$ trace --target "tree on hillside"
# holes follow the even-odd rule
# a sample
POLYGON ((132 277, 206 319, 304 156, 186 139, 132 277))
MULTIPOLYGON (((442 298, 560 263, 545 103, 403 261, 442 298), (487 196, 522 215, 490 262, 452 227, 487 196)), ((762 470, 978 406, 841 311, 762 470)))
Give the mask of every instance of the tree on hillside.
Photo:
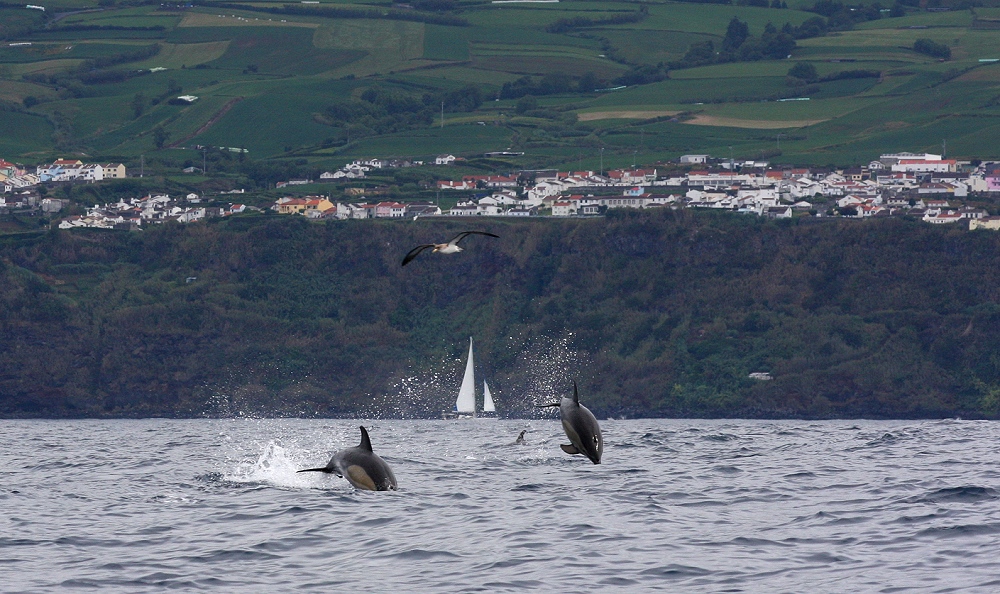
POLYGON ((951 58, 951 50, 947 45, 939 43, 927 38, 922 38, 915 41, 913 47, 914 51, 930 56, 946 60, 951 58))
POLYGON ((157 126, 153 131, 153 140, 155 145, 158 149, 162 149, 170 135, 170 132, 166 131, 162 126, 157 126))
POLYGON ((716 56, 715 46, 711 40, 704 40, 706 41, 692 43, 683 58, 681 63, 690 67, 708 64, 715 62, 716 56))
POLYGON ((722 51, 732 53, 736 51, 746 40, 749 36, 749 27, 747 23, 739 20, 735 15, 731 20, 728 25, 726 34, 722 42, 722 51))
POLYGON ((818 76, 817 70, 814 64, 806 62, 798 62, 788 71, 787 76, 795 78, 803 81, 810 82, 816 80, 818 76))
POLYGON ((140 92, 135 94, 131 103, 131 105, 133 112, 134 118, 139 118, 144 112, 146 104, 146 96, 140 92))

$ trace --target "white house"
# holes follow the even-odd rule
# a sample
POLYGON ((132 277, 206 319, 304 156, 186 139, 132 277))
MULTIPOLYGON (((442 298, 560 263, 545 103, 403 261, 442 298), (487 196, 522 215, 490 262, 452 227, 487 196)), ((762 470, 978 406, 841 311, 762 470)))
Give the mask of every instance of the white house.
POLYGON ((579 200, 568 200, 566 201, 560 201, 552 203, 552 216, 569 216, 576 215, 579 210, 579 200))

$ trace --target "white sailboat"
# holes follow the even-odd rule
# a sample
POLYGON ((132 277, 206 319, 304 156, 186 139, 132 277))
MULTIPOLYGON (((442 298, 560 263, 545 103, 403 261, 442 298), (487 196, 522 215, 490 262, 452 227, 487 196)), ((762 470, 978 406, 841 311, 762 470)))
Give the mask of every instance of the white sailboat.
MULTIPOLYGON (((473 342, 471 336, 469 350, 464 376, 455 405, 454 411, 443 413, 443 418, 476 418, 476 404, 473 342)), ((496 409, 488 385, 484 380, 484 404, 482 412, 487 413, 495 413, 496 409)))
POLYGON ((496 411, 494 402, 488 385, 484 379, 484 400, 483 413, 495 413, 496 411))
POLYGON ((455 413, 460 416, 468 416, 475 417, 476 408, 474 366, 473 342, 470 336, 470 341, 469 352, 464 377, 455 406, 455 413))

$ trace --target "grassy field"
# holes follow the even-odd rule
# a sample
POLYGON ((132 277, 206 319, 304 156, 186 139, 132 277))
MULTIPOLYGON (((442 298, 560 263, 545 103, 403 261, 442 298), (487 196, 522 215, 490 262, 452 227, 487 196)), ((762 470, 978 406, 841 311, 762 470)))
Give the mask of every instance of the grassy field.
POLYGON ((0 136, 0 154, 16 155, 33 154, 43 151, 49 148, 48 138, 52 135, 52 125, 43 117, 21 113, 0 111, 0 128, 3 132, 0 136))
MULTIPOLYGON (((648 13, 633 23, 609 24, 607 19, 636 13, 641 6, 631 2, 564 1, 557 4, 498 5, 465 1, 454 14, 469 25, 428 23, 441 14, 409 11, 406 18, 331 18, 327 16, 208 8, 165 10, 158 5, 116 6, 72 14, 43 28, 50 15, 24 9, 0 8, 0 81, 1 158, 44 158, 71 152, 132 158, 157 152, 152 131, 161 126, 168 134, 165 146, 203 144, 248 148, 253 159, 306 155, 329 162, 361 156, 427 156, 445 152, 471 155, 510 147, 525 151, 522 165, 558 166, 588 159, 602 145, 608 159, 630 163, 634 158, 669 159, 686 152, 735 151, 751 155, 776 151, 781 133, 779 161, 821 163, 870 158, 874 152, 935 146, 947 139, 950 154, 982 157, 994 153, 1000 106, 1000 64, 982 64, 980 59, 1000 56, 1000 33, 976 27, 976 19, 1000 19, 1000 8, 930 12, 912 9, 907 16, 861 23, 852 29, 799 41, 791 59, 719 64, 671 71, 667 80, 596 92, 574 92, 575 81, 594 76, 597 88, 620 87, 615 81, 633 66, 680 61, 692 44, 709 40, 719 47, 733 16, 747 23, 751 35, 760 35, 766 25, 799 24, 817 15, 806 10, 813 2, 797 0, 787 9, 671 2, 643 5, 648 13), (322 115, 331 103, 357 99, 373 84, 416 98, 476 85, 485 101, 475 112, 448 112, 445 126, 351 140, 322 115), (519 96, 495 102, 502 86, 526 76, 533 85, 550 78, 571 86, 558 93, 538 96, 539 113, 514 114, 519 96), (821 78, 860 69, 879 71, 879 78, 852 78, 795 86, 786 74, 796 62, 812 63, 821 78), (68 82, 86 60, 105 60, 104 70, 124 73, 105 82, 68 82), (945 62, 912 50, 914 42, 923 37, 949 46, 953 57, 945 62), (133 62, 126 55, 156 42, 158 54, 133 62), (545 28, 564 19, 588 19, 557 33, 545 28), (199 96, 193 105, 171 105, 168 100, 181 93, 199 96), (59 149, 52 121, 61 122, 59 149)), ((388 11, 391 1, 322 0, 322 5, 388 11)), ((61 11, 98 8, 94 0, 61 0, 52 7, 61 11)), ((285 2, 241 3, 281 9, 285 2)))

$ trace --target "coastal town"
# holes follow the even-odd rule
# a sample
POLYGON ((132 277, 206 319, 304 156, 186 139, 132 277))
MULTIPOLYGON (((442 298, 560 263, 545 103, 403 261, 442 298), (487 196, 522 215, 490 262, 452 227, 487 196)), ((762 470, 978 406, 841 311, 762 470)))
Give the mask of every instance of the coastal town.
MULTIPOLYGON (((322 172, 318 183, 306 178, 277 183, 277 189, 304 186, 307 195, 287 195, 260 207, 227 201, 225 196, 151 194, 107 204, 88 206, 85 213, 59 217, 64 201, 38 194, 34 187, 51 182, 90 183, 127 177, 124 164, 91 164, 64 158, 31 170, 0 159, 0 212, 20 208, 36 209, 56 219, 59 228, 91 227, 121 229, 140 229, 147 225, 172 221, 184 223, 266 209, 282 215, 298 215, 313 219, 392 219, 428 217, 566 217, 599 216, 611 209, 701 208, 723 210, 775 219, 798 217, 836 217, 857 218, 907 216, 933 224, 965 223, 969 229, 982 228, 1000 230, 1000 216, 993 216, 981 203, 1000 193, 1000 162, 956 161, 934 153, 885 153, 865 166, 833 170, 771 166, 768 162, 722 160, 706 154, 685 155, 667 166, 591 171, 525 170, 503 175, 469 175, 436 181, 436 201, 369 200, 365 193, 378 194, 377 189, 351 186, 331 190, 311 192, 325 183, 362 181, 380 170, 424 165, 422 161, 368 159, 356 160, 335 171, 322 172), (460 198, 449 209, 440 207, 441 194, 459 193, 460 198)), ((436 165, 453 165, 462 158, 441 154, 432 161, 436 165)))

